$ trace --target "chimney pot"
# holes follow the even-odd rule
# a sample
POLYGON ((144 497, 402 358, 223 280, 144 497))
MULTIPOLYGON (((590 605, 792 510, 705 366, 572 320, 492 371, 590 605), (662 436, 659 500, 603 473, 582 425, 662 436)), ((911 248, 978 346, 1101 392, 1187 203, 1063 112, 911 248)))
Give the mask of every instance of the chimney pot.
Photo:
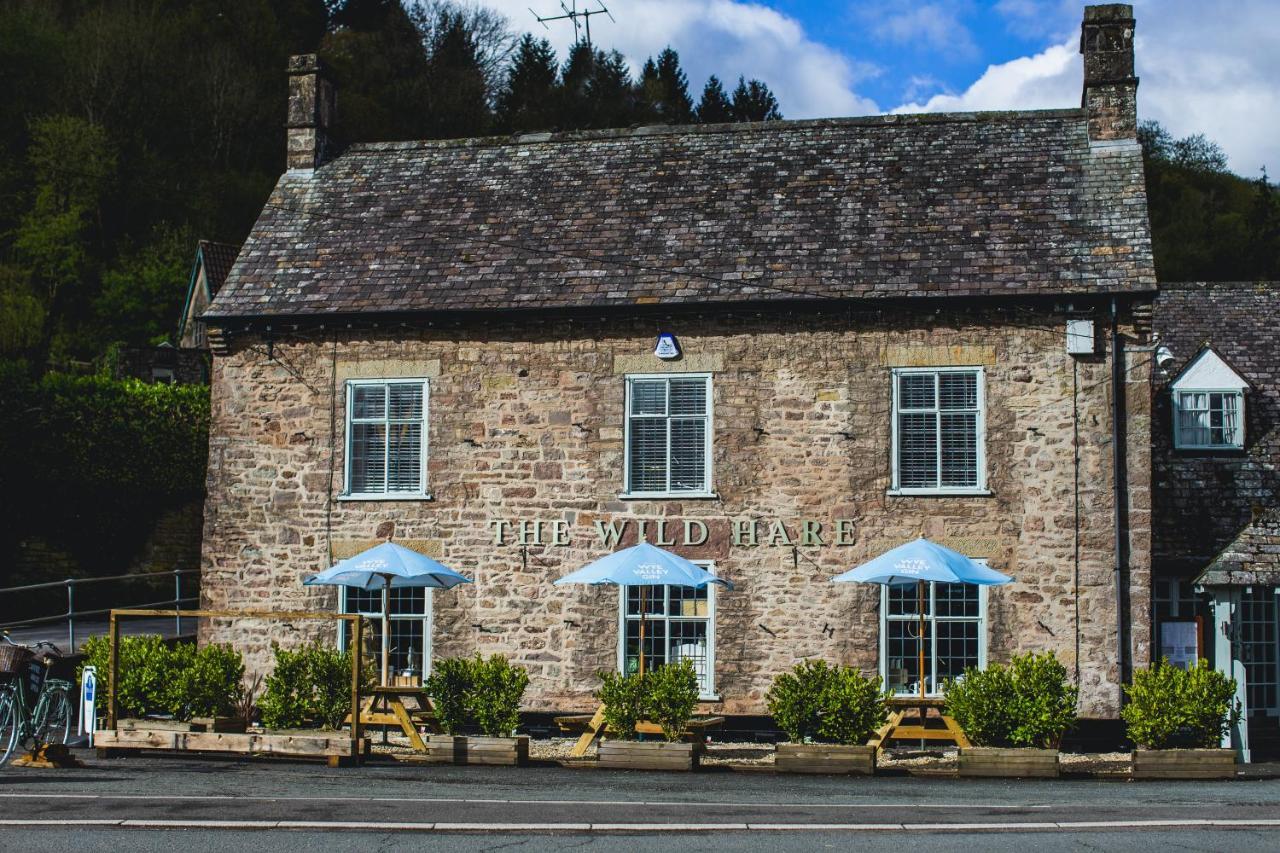
POLYGON ((1127 3, 1085 6, 1080 50, 1084 58, 1084 86, 1081 105, 1088 112, 1088 131, 1091 140, 1137 139, 1136 93, 1138 82, 1135 72, 1133 40, 1135 25, 1132 6, 1127 3))
POLYGON ((314 169, 331 158, 333 146, 329 133, 334 118, 334 89, 318 56, 313 53, 289 57, 287 68, 289 87, 287 122, 287 164, 289 169, 314 169))

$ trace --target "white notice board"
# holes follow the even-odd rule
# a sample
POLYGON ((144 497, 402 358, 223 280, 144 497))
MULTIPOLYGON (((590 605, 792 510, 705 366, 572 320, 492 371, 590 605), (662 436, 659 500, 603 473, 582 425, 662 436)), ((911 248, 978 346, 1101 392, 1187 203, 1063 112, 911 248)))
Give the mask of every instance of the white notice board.
POLYGON ((1160 623, 1159 642, 1159 654, 1168 659, 1169 663, 1183 669, 1188 669, 1203 656, 1201 646, 1201 620, 1198 616, 1195 620, 1168 620, 1160 623))

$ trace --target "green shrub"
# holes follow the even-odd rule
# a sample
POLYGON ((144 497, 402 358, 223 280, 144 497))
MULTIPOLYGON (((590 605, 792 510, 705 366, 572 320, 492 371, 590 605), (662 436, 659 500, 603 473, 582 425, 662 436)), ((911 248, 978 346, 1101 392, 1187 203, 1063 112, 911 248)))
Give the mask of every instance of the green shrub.
POLYGON ((776 677, 766 697, 770 713, 779 727, 793 744, 818 741, 852 744, 865 742, 887 719, 886 695, 879 676, 868 678, 855 668, 839 665, 830 665, 821 660, 805 660, 796 665, 790 673, 783 673, 776 677))
POLYGON ((795 666, 791 673, 783 673, 776 677, 766 696, 769 711, 775 722, 792 743, 809 742, 818 738, 821 721, 823 696, 833 671, 824 660, 804 660, 795 666))
POLYGON ((187 720, 196 717, 235 716, 243 699, 244 690, 243 681, 245 668, 242 656, 229 645, 210 644, 197 649, 191 644, 181 644, 173 648, 173 688, 170 695, 170 711, 176 719, 187 720))
MULTIPOLYGON (((232 716, 243 696, 244 665, 240 654, 227 645, 208 645, 198 649, 194 643, 169 644, 157 635, 120 637, 118 667, 120 684, 116 694, 120 716, 127 717, 166 714, 182 721, 199 716, 232 716)), ((109 695, 109 642, 106 636, 94 636, 84 644, 85 664, 94 666, 104 687, 102 694, 109 695)))
POLYGON ((1067 670, 1050 651, 1040 655, 1028 654, 1013 658, 1009 666, 1012 684, 1012 710, 1013 726, 1009 737, 1014 746, 1059 749, 1063 735, 1075 725, 1078 688, 1069 684, 1067 670))
POLYGON ((1008 669, 999 665, 991 665, 984 669, 973 667, 966 669, 961 678, 946 683, 944 711, 958 723, 971 743, 977 746, 1011 746, 1011 733, 1014 727, 1011 677, 1008 669))
POLYGON ((1124 687, 1129 701, 1120 713, 1127 725, 1129 737, 1139 746, 1150 749, 1160 749, 1183 745, 1204 748, 1217 747, 1241 711, 1235 697, 1237 686, 1235 681, 1209 667, 1208 662, 1200 659, 1192 669, 1182 670, 1163 659, 1147 669, 1134 672, 1132 684, 1124 687))
POLYGON ((819 734, 825 740, 841 744, 863 744, 887 719, 887 698, 880 676, 868 677, 853 667, 835 666, 830 669, 830 673, 821 695, 821 713, 819 734))
POLYGON ((431 675, 426 678, 424 685, 431 699, 439 724, 446 734, 458 734, 471 722, 472 716, 469 697, 473 687, 475 660, 468 658, 446 658, 433 661, 431 675))
POLYGON ((645 711, 648 718, 659 724, 667 741, 679 741, 698 701, 699 687, 696 671, 691 661, 683 659, 675 663, 670 663, 660 666, 647 676, 645 687, 645 711))
POLYGON ((595 696, 604 706, 605 723, 612 736, 621 740, 636 740, 635 724, 645 717, 647 702, 647 681, 651 674, 634 673, 625 675, 603 671, 599 674, 601 685, 595 696))
POLYGON ((945 691, 945 712, 956 719, 970 741, 978 746, 1037 748, 1057 749, 1064 734, 1076 723, 1077 688, 1069 684, 1066 670, 1050 652, 1039 654, 1031 653, 1013 658, 1008 666, 993 664, 982 670, 972 667, 966 670, 962 678, 947 683, 945 691))
MULTIPOLYGON (((287 650, 273 643, 274 665, 272 673, 266 677, 264 691, 258 705, 263 727, 274 729, 300 728, 314 725, 331 730, 338 729, 351 709, 351 652, 340 652, 317 641, 296 650, 287 650)), ((371 689, 374 681, 372 663, 367 661, 361 676, 362 690, 371 689)))
POLYGON ((513 735, 519 723, 519 705, 529 682, 528 674, 523 667, 513 667, 503 656, 495 654, 486 660, 478 655, 471 663, 472 677, 472 687, 468 699, 476 723, 483 734, 495 737, 504 737, 513 735))
MULTIPOLYGON (((153 714, 169 714, 174 703, 174 654, 159 635, 120 637, 118 649, 118 673, 119 683, 116 689, 117 707, 120 717, 141 717, 153 714)), ((84 644, 85 664, 95 666, 101 685, 101 696, 110 696, 109 639, 105 636, 93 636, 84 644)))

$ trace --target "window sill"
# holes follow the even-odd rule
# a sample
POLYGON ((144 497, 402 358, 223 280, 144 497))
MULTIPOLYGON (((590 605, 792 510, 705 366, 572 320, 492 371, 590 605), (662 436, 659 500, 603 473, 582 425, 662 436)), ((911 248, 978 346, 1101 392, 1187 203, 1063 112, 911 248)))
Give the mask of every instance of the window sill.
POLYGON ((1246 449, 1242 446, 1232 445, 1205 446, 1189 445, 1175 445, 1174 450, 1179 452, 1191 454, 1237 454, 1241 453, 1246 449))
POLYGON ((337 496, 337 501, 398 501, 402 502, 415 501, 433 501, 433 496, 429 493, 394 493, 390 494, 341 494, 337 496))
POLYGON ((885 491, 887 496, 920 497, 983 497, 993 495, 992 491, 988 489, 957 489, 953 490, 937 489, 890 489, 885 491))
POLYGON ((619 500, 673 500, 677 499, 710 500, 719 500, 720 496, 715 492, 662 492, 644 493, 624 492, 617 496, 619 500))
POLYGON ((698 702, 716 703, 721 702, 723 698, 718 694, 700 694, 698 698, 698 702))

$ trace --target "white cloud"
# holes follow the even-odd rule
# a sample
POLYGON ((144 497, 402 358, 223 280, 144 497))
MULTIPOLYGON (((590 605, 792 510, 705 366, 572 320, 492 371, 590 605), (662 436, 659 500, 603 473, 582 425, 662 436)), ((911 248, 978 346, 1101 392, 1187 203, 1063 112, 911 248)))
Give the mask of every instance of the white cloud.
MULTIPOLYGON (((731 90, 739 75, 763 80, 777 96, 786 118, 879 113, 878 105, 854 91, 858 81, 878 73, 874 65, 859 61, 811 39, 797 20, 759 3, 718 0, 691 2, 687 0, 645 0, 641 2, 610 4, 618 23, 601 16, 591 18, 594 42, 623 52, 635 74, 646 59, 670 44, 679 54, 689 79, 691 96, 696 101, 708 76, 715 73, 731 90)), ((530 0, 484 0, 484 4, 507 14, 516 30, 528 30, 551 40, 563 61, 574 34, 566 21, 552 26, 551 32, 542 31, 529 11, 530 0)), ((549 15, 556 6, 549 0, 538 0, 532 7, 549 15)))
POLYGON ((880 0, 880 2, 864 3, 859 7, 857 15, 878 39, 918 49, 923 48, 951 58, 967 58, 977 55, 978 50, 971 33, 961 20, 962 14, 968 11, 968 3, 961 0, 938 0, 922 3, 915 0, 880 0))
MULTIPOLYGON (((1269 0, 1240 0, 1228 9, 1194 0, 1138 0, 1135 4, 1139 117, 1158 120, 1176 136, 1203 133, 1223 146, 1233 171, 1252 178, 1264 164, 1280 174, 1280 50, 1280 18, 1269 0)), ((962 92, 936 95, 924 102, 903 104, 893 112, 1052 108, 1078 105, 1082 80, 1076 29, 1065 40, 1035 55, 988 67, 979 79, 962 92)), ((1064 14, 1060 0, 1008 0, 997 7, 1019 24, 1027 24, 1041 14, 1045 27, 1059 32, 1064 14)))

